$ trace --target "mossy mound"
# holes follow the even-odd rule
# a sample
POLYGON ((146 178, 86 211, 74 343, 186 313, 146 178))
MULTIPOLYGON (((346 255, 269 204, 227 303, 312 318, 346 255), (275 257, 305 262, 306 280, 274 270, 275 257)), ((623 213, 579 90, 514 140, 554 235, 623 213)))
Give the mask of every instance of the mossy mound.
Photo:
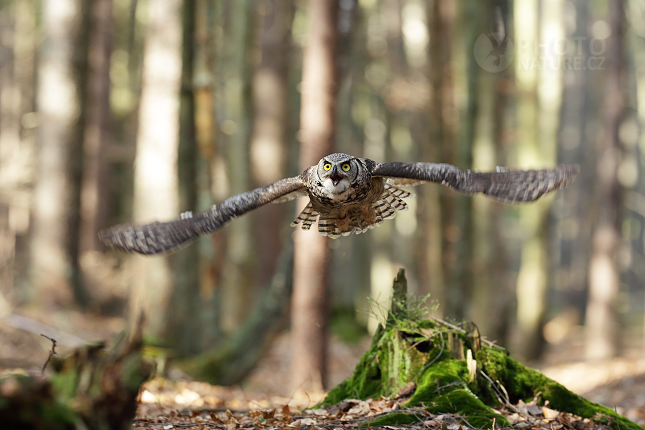
MULTIPOLYGON (((592 402, 568 390, 560 384, 510 358, 504 350, 491 344, 483 345, 475 324, 470 323, 467 330, 436 320, 413 320, 399 300, 384 325, 379 326, 369 350, 362 356, 351 377, 330 391, 320 407, 337 404, 346 399, 365 399, 382 397, 398 398, 407 397, 406 407, 422 407, 434 414, 448 413, 461 415, 469 425, 481 428, 506 427, 511 423, 493 408, 497 406, 511 407, 521 400, 527 403, 535 399, 539 405, 549 404, 549 408, 590 419, 599 424, 607 424, 616 429, 644 430, 643 428, 606 407, 592 402), (416 390, 409 390, 412 384, 416 390)), ((381 417, 371 422, 371 426, 403 424, 419 421, 413 413, 405 414, 405 408, 402 412, 381 417)))
MULTIPOLYGON (((521 400, 528 403, 535 398, 541 406, 548 401, 550 408, 588 418, 599 424, 611 424, 612 428, 639 430, 644 429, 606 407, 590 401, 568 390, 560 384, 510 358, 506 352, 494 347, 483 345, 473 355, 473 338, 433 321, 425 320, 417 323, 410 321, 380 327, 373 340, 371 348, 363 355, 352 376, 330 391, 320 407, 341 403, 345 398, 364 399, 381 397, 397 397, 397 393, 413 381, 417 388, 405 404, 406 408, 422 406, 434 414, 450 413, 463 415, 468 424, 481 428, 493 428, 493 422, 497 426, 510 426, 509 422, 491 407, 517 403, 521 400), (470 353, 475 360, 460 359, 470 353), (457 351, 450 345, 456 345, 462 351, 457 351)), ((402 424, 408 424, 419 421, 414 415, 403 412, 387 415, 371 422, 371 426, 402 424)))

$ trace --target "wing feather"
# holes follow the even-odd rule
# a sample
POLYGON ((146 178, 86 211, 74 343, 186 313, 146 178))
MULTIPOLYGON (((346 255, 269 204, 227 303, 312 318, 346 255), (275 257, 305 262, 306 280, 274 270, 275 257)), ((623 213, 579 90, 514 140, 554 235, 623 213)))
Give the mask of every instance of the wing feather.
POLYGON ((392 162, 388 163, 377 164, 372 171, 373 176, 391 179, 393 183, 400 183, 405 180, 410 181, 423 181, 440 183, 462 193, 469 194, 482 193, 504 202, 528 202, 533 201, 545 194, 568 186, 579 172, 579 165, 562 165, 553 169, 533 170, 513 170, 499 169, 494 172, 481 172, 465 171, 448 164, 392 162))
POLYGON ((265 205, 292 193, 306 189, 304 179, 306 171, 297 177, 282 179, 264 187, 259 188, 228 198, 218 206, 214 206, 207 211, 168 222, 156 222, 140 226, 134 225, 119 225, 103 230, 99 234, 100 239, 109 247, 120 251, 141 253, 147 255, 173 252, 186 245, 201 235, 210 233, 223 227, 233 219, 261 206, 265 205))

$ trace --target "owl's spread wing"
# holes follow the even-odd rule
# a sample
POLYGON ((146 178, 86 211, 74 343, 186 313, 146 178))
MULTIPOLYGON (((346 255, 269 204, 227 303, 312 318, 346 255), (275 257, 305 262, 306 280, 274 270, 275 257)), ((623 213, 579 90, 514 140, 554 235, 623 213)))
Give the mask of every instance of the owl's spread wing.
POLYGON ((175 251, 201 235, 210 233, 225 226, 229 221, 250 211, 282 197, 298 191, 305 191, 304 173, 296 177, 283 179, 264 187, 259 188, 228 198, 218 206, 214 206, 207 211, 194 215, 186 214, 180 219, 168 222, 156 222, 140 226, 132 225, 119 225, 103 230, 99 234, 101 240, 108 246, 114 249, 127 252, 135 252, 148 255, 175 251))
POLYGON ((420 163, 390 162, 376 165, 372 171, 372 175, 378 177, 385 177, 399 183, 403 180, 436 182, 440 183, 462 193, 469 194, 482 193, 504 202, 528 202, 533 201, 545 194, 568 186, 573 180, 579 171, 579 165, 562 165, 553 169, 533 170, 512 170, 500 169, 494 172, 482 172, 464 171, 448 164, 420 163))

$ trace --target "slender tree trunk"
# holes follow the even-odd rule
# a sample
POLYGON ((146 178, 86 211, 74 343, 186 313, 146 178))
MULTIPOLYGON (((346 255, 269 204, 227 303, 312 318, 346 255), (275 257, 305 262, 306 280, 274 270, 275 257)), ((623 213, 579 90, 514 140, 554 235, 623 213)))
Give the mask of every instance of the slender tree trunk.
MULTIPOLYGON (((506 345, 510 323, 513 318, 514 298, 514 276, 510 276, 507 252, 505 246, 504 227, 507 220, 504 216, 504 206, 489 199, 467 199, 474 201, 470 218, 473 228, 471 241, 475 248, 471 253, 472 260, 470 282, 475 284, 470 301, 470 318, 477 323, 481 332, 488 337, 506 345)), ((475 57, 470 54, 470 60, 473 71, 468 74, 469 85, 475 85, 480 102, 473 101, 476 106, 468 109, 479 113, 467 115, 465 127, 470 130, 470 124, 480 124, 479 132, 487 137, 475 139, 475 133, 468 132, 471 148, 471 156, 480 155, 473 163, 474 168, 485 170, 492 170, 497 166, 508 166, 506 155, 510 136, 509 127, 513 122, 513 110, 509 108, 510 96, 514 91, 511 67, 494 73, 485 72, 477 63, 475 57), (475 142, 479 142, 479 147, 473 148, 475 142), (488 124, 493 125, 489 130, 488 124)), ((511 4, 508 0, 492 0, 487 2, 471 1, 469 9, 469 16, 473 25, 467 37, 466 47, 472 50, 477 38, 483 34, 494 33, 513 39, 512 22, 510 15, 511 4)))
MULTIPOLYGON (((178 216, 178 198, 177 171, 179 110, 182 48, 181 0, 156 0, 148 5, 148 22, 143 63, 141 100, 134 176, 135 184, 133 210, 135 223, 142 223, 162 219, 172 219, 178 216)), ((146 315, 147 335, 162 336, 165 332, 169 302, 173 288, 171 271, 168 257, 147 258, 137 255, 134 259, 132 292, 130 298, 131 322, 135 323, 142 310, 146 315)))
POLYGON ((589 270, 589 295, 587 305, 585 326, 586 332, 586 356, 590 359, 609 358, 617 354, 619 346, 617 303, 620 281, 620 272, 616 259, 621 240, 621 224, 620 211, 623 193, 617 175, 621 151, 619 132, 626 105, 625 62, 625 19, 624 2, 620 0, 611 0, 609 4, 609 22, 611 29, 606 51, 607 65, 604 93, 604 105, 603 134, 598 143, 598 162, 596 171, 598 204, 597 218, 592 240, 592 252, 589 270))
MULTIPOLYGON (((521 24, 516 27, 516 39, 528 41, 529 49, 518 51, 518 57, 516 70, 519 94, 518 125, 519 161, 523 168, 539 162, 542 166, 556 163, 556 143, 559 119, 561 72, 559 68, 545 67, 540 70, 529 70, 521 65, 529 64, 541 55, 554 55, 548 51, 530 51, 541 46, 555 46, 563 36, 563 24, 562 15, 564 4, 561 0, 548 0, 541 9, 534 0, 524 0, 516 5, 516 16, 521 24), (527 15, 539 18, 526 20, 527 15), (540 41, 535 46, 530 40, 540 41)), ((550 199, 543 199, 531 205, 520 208, 520 222, 526 234, 522 247, 521 265, 517 280, 518 320, 520 345, 517 352, 525 359, 537 359, 543 351, 544 341, 542 330, 545 322, 549 282, 549 267, 548 248, 550 199)))
POLYGON ((34 191, 33 210, 33 227, 30 245, 31 273, 31 285, 36 301, 46 306, 55 305, 68 305, 74 302, 84 305, 89 300, 79 281, 78 258, 78 226, 80 183, 80 162, 78 158, 82 145, 82 120, 83 80, 81 72, 86 54, 84 48, 86 38, 82 2, 75 0, 44 0, 42 4, 42 21, 44 36, 40 51, 37 103, 40 121, 37 178, 34 191))
MULTIPOLYGON (((451 66, 452 50, 452 29, 455 11, 453 3, 436 0, 428 5, 428 24, 430 32, 429 54, 431 97, 429 119, 429 144, 433 146, 438 162, 456 164, 456 127, 458 118, 454 101, 454 84, 451 66)), ((448 190, 439 190, 439 213, 441 229, 441 270, 447 287, 444 292, 444 312, 451 317, 460 319, 465 317, 465 308, 463 304, 468 294, 468 286, 467 277, 461 276, 468 273, 470 258, 459 261, 457 243, 462 243, 461 249, 472 249, 471 239, 467 233, 469 228, 470 201, 466 203, 467 207, 461 207, 458 219, 455 209, 456 195, 448 190)), ((464 152, 468 153, 470 148, 463 148, 464 152)))
MULTIPOLYGON (((196 179, 198 208, 207 208, 215 203, 212 192, 216 168, 218 137, 217 132, 216 99, 219 94, 215 79, 198 80, 198 77, 211 76, 218 71, 216 30, 221 5, 209 0, 198 0, 197 4, 195 36, 196 40, 195 65, 193 83, 194 87, 195 132, 199 153, 197 163, 198 175, 196 179)), ((217 344, 222 334, 221 317, 222 311, 221 288, 217 288, 223 261, 215 256, 223 249, 224 234, 214 234, 200 239, 199 248, 200 265, 199 269, 200 281, 199 295, 192 299, 200 302, 199 322, 200 326, 198 345, 200 351, 205 351, 217 344)))
MULTIPOLYGON (((580 172, 575 181, 569 188, 566 200, 562 202, 558 212, 565 214, 565 218, 559 220, 560 239, 558 243, 558 252, 553 255, 558 272, 567 275, 559 280, 558 288, 552 291, 550 301, 558 305, 551 311, 558 312, 565 311, 575 316, 572 323, 579 323, 585 311, 588 281, 593 217, 589 215, 596 212, 597 204, 594 197, 594 185, 596 181, 596 152, 593 147, 597 142, 596 131, 587 125, 594 122, 598 104, 603 102, 592 92, 594 75, 600 78, 602 72, 594 71, 584 68, 563 71, 562 103, 560 111, 560 127, 558 139, 559 159, 560 163, 581 164, 580 172)), ((576 23, 568 37, 570 41, 586 39, 590 22, 590 4, 585 0, 577 0, 573 3, 576 9, 576 23)), ((580 50, 572 53, 565 60, 581 60, 581 64, 586 64, 589 57, 589 44, 583 43, 580 50)))
MULTIPOLYGON (((251 134, 251 97, 252 71, 250 61, 255 27, 253 24, 254 0, 239 0, 223 6, 228 10, 229 21, 224 30, 228 36, 227 48, 224 53, 223 71, 226 78, 222 91, 225 103, 224 110, 225 119, 220 127, 224 133, 226 167, 230 195, 240 194, 252 188, 250 169, 249 142, 251 134)), ((227 305, 222 310, 222 326, 225 331, 231 332, 238 328, 248 316, 254 297, 253 266, 256 255, 253 248, 254 217, 257 213, 251 213, 232 222, 226 229, 226 252, 221 281, 223 300, 227 305)))
POLYGON ((88 65, 89 66, 87 112, 85 126, 84 142, 83 179, 81 193, 81 214, 80 237, 81 268, 84 286, 97 285, 93 276, 102 246, 98 238, 98 231, 106 226, 107 204, 107 162, 105 150, 111 138, 110 77, 110 59, 112 51, 113 0, 94 0, 91 4, 88 65))
MULTIPOLYGON (((195 98, 193 81, 194 75, 195 51, 196 0, 183 0, 182 68, 178 154, 178 173, 179 205, 180 211, 197 210, 197 198, 198 152, 195 123, 195 98)), ((199 352, 202 320, 196 317, 202 299, 200 298, 199 246, 192 246, 172 256, 172 260, 175 285, 172 298, 173 308, 170 316, 171 322, 168 326, 171 339, 170 343, 174 346, 178 357, 199 352)))
MULTIPOLYGON (((308 391, 317 390, 324 388, 327 375, 327 340, 330 250, 327 243, 327 238, 314 231, 305 231, 298 229, 294 236, 295 244, 294 271, 294 289, 292 305, 292 388, 308 391)), ((302 103, 301 114, 301 141, 300 166, 302 170, 314 164, 325 155, 332 152, 334 144, 335 120, 335 108, 337 87, 336 61, 338 33, 337 27, 338 5, 337 0, 309 0, 309 34, 303 55, 302 103)))
POLYGON ((25 289, 14 289, 18 285, 27 284, 29 251, 23 244, 31 222, 29 214, 30 209, 31 191, 21 185, 33 181, 36 170, 34 166, 36 137, 35 106, 35 62, 38 39, 36 28, 37 7, 32 0, 26 0, 19 2, 13 2, 11 7, 5 7, 5 13, 10 13, 14 28, 13 34, 4 33, 4 37, 10 37, 11 41, 3 41, 2 46, 11 46, 11 60, 3 63, 2 70, 2 81, 0 91, 0 181, 3 185, 1 200, 7 204, 6 239, 2 241, 5 248, 5 257, 0 257, 4 268, 0 283, 0 291, 12 293, 10 297, 18 301, 28 299, 29 291, 25 289), (31 122, 25 119, 32 118, 31 122))
POLYGON ((6 309, 7 303, 4 296, 13 292, 16 233, 10 224, 10 212, 14 203, 14 198, 17 171, 12 171, 12 162, 17 163, 16 156, 20 149, 20 89, 14 77, 15 45, 13 41, 17 39, 17 12, 14 4, 0 9, 0 27, 4 29, 0 36, 0 46, 6 47, 0 66, 0 182, 2 190, 0 192, 0 308, 6 309))
MULTIPOLYGON (((286 146, 288 125, 288 75, 289 55, 291 51, 291 24, 293 12, 293 5, 291 1, 264 0, 259 4, 262 11, 260 17, 262 30, 260 35, 261 59, 255 72, 253 90, 253 131, 250 144, 252 172, 257 186, 262 186, 271 183, 285 176, 287 156, 286 146)), ((256 268, 256 285, 264 285, 272 276, 282 244, 283 229, 275 227, 284 223, 286 205, 269 205, 263 212, 257 223, 257 247, 262 250, 257 257, 256 268)))

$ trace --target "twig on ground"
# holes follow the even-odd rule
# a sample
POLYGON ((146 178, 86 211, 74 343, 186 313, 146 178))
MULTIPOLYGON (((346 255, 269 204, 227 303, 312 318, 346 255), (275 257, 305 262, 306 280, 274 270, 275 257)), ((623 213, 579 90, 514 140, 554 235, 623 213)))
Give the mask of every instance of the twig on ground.
POLYGON ((48 357, 43 366, 41 372, 41 377, 45 375, 44 374, 46 367, 49 363, 50 362, 53 355, 59 355, 56 351, 57 341, 54 339, 47 336, 43 334, 40 336, 44 337, 52 342, 52 347, 49 353, 48 357))

